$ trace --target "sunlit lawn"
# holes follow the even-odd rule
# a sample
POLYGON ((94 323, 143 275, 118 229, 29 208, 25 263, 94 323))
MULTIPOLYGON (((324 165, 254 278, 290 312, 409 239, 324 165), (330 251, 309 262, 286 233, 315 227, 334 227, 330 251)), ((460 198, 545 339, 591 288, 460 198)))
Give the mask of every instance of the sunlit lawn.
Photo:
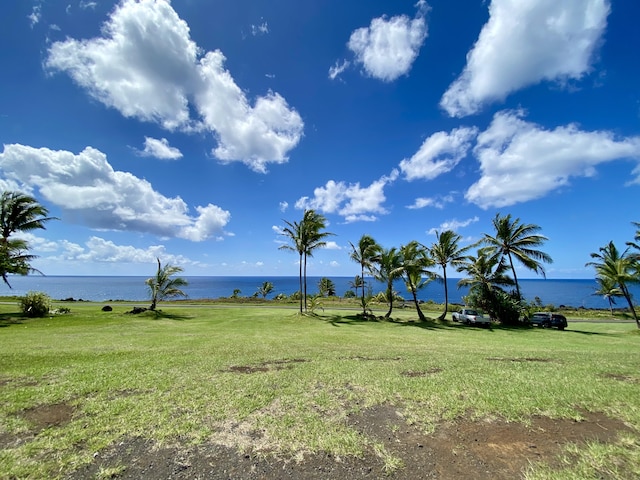
MULTIPOLYGON (((319 310, 317 316, 299 316, 293 308, 263 307, 198 307, 161 305, 162 314, 125 315, 129 307, 115 304, 113 312, 101 312, 100 304, 71 304, 71 314, 31 320, 20 318, 14 305, 0 305, 0 441, 9 446, 0 452, 0 478, 48 478, 66 474, 88 461, 98 451, 123 438, 140 436, 160 442, 198 443, 212 440, 243 449, 257 448, 270 452, 327 451, 337 455, 361 455, 364 449, 363 441, 344 421, 346 415, 373 405, 389 403, 402 409, 408 421, 430 432, 443 418, 496 416, 525 423, 532 414, 579 419, 582 410, 597 411, 622 420, 640 431, 640 338, 633 323, 570 323, 568 330, 476 328, 454 324, 418 323, 412 310, 395 311, 394 321, 360 321, 353 310, 319 310), (45 428, 36 435, 25 412, 35 407, 62 404, 73 408, 70 422, 45 428), (265 431, 259 445, 253 445, 249 431, 265 431)), ((638 435, 612 447, 621 456, 636 456, 640 439, 638 435)))

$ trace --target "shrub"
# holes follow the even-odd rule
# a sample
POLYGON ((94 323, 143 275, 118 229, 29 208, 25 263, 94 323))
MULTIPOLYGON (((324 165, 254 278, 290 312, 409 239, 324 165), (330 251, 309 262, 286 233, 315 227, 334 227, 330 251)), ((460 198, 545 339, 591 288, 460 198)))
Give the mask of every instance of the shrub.
POLYGON ((20 301, 20 307, 23 314, 29 317, 44 317, 49 313, 51 306, 51 298, 46 294, 42 292, 28 292, 20 301))

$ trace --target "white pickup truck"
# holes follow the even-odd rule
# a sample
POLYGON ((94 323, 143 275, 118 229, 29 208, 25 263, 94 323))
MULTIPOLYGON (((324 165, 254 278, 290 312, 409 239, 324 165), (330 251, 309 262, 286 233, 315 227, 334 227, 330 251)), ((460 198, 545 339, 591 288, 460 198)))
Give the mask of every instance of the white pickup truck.
POLYGON ((491 319, 482 315, 482 314, 473 309, 466 308, 462 308, 460 311, 452 313, 452 318, 454 322, 460 322, 468 325, 472 324, 477 325, 490 326, 491 322, 491 319))

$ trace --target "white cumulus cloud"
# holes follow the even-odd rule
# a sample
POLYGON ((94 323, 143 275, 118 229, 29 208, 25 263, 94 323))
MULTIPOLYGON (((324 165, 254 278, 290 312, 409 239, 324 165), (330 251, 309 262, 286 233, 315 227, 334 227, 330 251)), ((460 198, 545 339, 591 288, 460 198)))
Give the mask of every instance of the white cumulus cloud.
POLYGON ((387 214, 387 210, 382 204, 387 200, 383 189, 398 178, 398 173, 395 169, 389 176, 384 176, 373 182, 367 187, 361 187, 359 183, 350 184, 330 180, 322 187, 314 188, 314 198, 302 197, 296 202, 295 207, 299 209, 311 209, 318 210, 324 213, 335 213, 342 216, 347 223, 359 221, 377 221, 378 215, 387 214))
POLYGON ((255 171, 265 172, 268 163, 285 163, 288 159, 288 152, 297 145, 302 135, 303 122, 300 116, 279 94, 272 92, 257 97, 252 104, 224 66, 226 58, 219 50, 204 52, 191 40, 189 27, 172 8, 168 0, 122 0, 102 27, 102 36, 86 40, 69 39, 51 44, 45 64, 49 71, 64 71, 93 97, 125 116, 156 123, 168 130, 198 131, 203 129, 211 132, 218 142, 212 153, 222 161, 241 161, 255 171))
MULTIPOLYGON (((427 36, 427 28, 425 15, 429 8, 424 0, 422 0, 416 4, 419 11, 413 19, 405 15, 394 16, 390 18, 384 16, 373 19, 368 27, 359 28, 352 33, 347 45, 355 56, 355 61, 362 66, 368 75, 386 82, 390 82, 409 72, 427 36)), ((336 64, 332 71, 336 75, 347 66, 336 64)))
POLYGON ((30 191, 37 187, 45 199, 63 209, 65 219, 85 224, 95 229, 126 230, 150 233, 165 237, 175 237, 198 241, 225 234, 224 229, 230 219, 230 213, 214 205, 196 206, 197 216, 190 215, 188 206, 180 197, 168 198, 153 189, 150 183, 127 172, 113 170, 105 154, 94 148, 88 147, 78 154, 70 152, 12 144, 4 146, 4 150, 0 155, 0 170, 7 179, 22 185, 30 191))
POLYGON ((595 52, 600 43, 605 30, 610 7, 610 0, 492 0, 489 8, 490 18, 483 28, 475 45, 467 55, 467 63, 462 73, 450 86, 442 98, 441 105, 451 116, 460 117, 476 113, 488 102, 503 100, 511 93, 524 87, 544 81, 565 81, 569 79, 579 79, 591 69, 595 52))
POLYGON ((145 137, 144 148, 140 153, 143 156, 148 156, 166 160, 175 160, 181 158, 183 156, 179 149, 170 146, 168 140, 165 138, 157 139, 149 137, 145 137))
POLYGON ((400 162, 400 168, 407 180, 422 179, 430 180, 450 171, 466 156, 471 144, 477 134, 477 129, 473 127, 461 127, 453 130, 449 133, 441 131, 433 134, 425 140, 419 150, 409 159, 405 159, 400 162))
POLYGON ((594 175, 599 164, 621 159, 640 159, 640 136, 617 139, 611 131, 582 131, 575 123, 550 130, 524 120, 522 111, 503 111, 496 114, 489 128, 480 134, 474 152, 480 162, 481 178, 468 189, 465 198, 483 208, 507 206, 541 197, 554 190, 569 185, 571 177, 589 177, 594 175))

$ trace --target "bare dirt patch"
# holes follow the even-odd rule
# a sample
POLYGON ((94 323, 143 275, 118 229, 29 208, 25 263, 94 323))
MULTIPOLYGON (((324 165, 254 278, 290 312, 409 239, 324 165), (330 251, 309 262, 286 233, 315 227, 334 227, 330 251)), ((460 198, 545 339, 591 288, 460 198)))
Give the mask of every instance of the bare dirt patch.
POLYGON ((530 357, 520 358, 516 357, 512 358, 508 357, 488 357, 487 360, 490 361, 497 361, 514 362, 519 363, 526 362, 551 363, 557 360, 546 358, 542 358, 530 357))
POLYGON ((633 383, 640 383, 640 378, 629 375, 626 375, 614 373, 606 373, 601 376, 605 378, 617 380, 622 382, 633 383))
POLYGON ((60 403, 56 404, 41 405, 23 411, 22 415, 26 420, 32 424, 36 433, 49 427, 65 425, 70 422, 74 413, 75 409, 71 406, 65 403, 60 403))
POLYGON ((252 365, 233 365, 222 371, 222 372, 241 373, 248 373, 246 374, 261 372, 265 372, 273 370, 282 370, 286 368, 292 368, 292 364, 299 363, 304 363, 308 361, 304 359, 287 359, 283 360, 279 360, 252 365))
POLYGON ((434 367, 432 368, 427 370, 421 371, 406 371, 402 372, 403 377, 404 376, 411 377, 426 377, 432 375, 433 375, 442 371, 442 369, 438 367, 434 367))
POLYGON ((137 438, 129 438, 98 454, 93 463, 74 472, 68 479, 93 478, 102 468, 120 472, 113 478, 128 479, 247 479, 251 480, 302 479, 332 480, 353 479, 456 479, 493 480, 522 478, 523 473, 530 463, 544 462, 553 467, 560 467, 559 455, 566 444, 593 441, 608 443, 614 441, 619 433, 630 430, 622 422, 597 413, 584 413, 584 421, 561 420, 539 417, 532 418, 529 426, 497 420, 480 420, 460 419, 439 425, 433 434, 428 435, 407 424, 397 409, 389 405, 380 405, 349 416, 347 424, 365 438, 369 447, 362 458, 336 458, 326 453, 306 454, 302 461, 277 456, 242 454, 237 449, 213 443, 189 447, 158 447, 153 441, 137 438), (374 445, 382 445, 386 453, 400 460, 401 467, 391 471, 385 469, 385 462, 374 450, 374 445))

